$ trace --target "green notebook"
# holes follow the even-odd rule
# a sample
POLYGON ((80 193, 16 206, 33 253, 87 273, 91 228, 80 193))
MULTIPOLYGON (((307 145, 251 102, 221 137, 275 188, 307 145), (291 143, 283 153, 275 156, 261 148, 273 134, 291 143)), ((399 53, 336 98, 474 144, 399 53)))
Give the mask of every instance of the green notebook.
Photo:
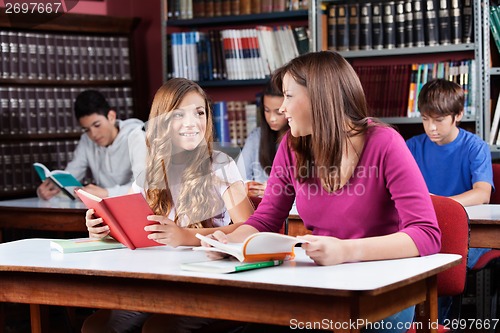
POLYGON ((69 239, 65 239, 51 240, 50 245, 51 249, 54 249, 62 253, 72 253, 114 249, 123 248, 126 246, 113 239, 108 237, 108 238, 99 239, 95 238, 85 238, 69 239))
POLYGON ((273 260, 257 262, 247 263, 243 263, 236 260, 229 259, 225 259, 181 264, 181 269, 183 270, 212 273, 232 273, 256 269, 275 266, 281 265, 284 262, 281 260, 273 260))

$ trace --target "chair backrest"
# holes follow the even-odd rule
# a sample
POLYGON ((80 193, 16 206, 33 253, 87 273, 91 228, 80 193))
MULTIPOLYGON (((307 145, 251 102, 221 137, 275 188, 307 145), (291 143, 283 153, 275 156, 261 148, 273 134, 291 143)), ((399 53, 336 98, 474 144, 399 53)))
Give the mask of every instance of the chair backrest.
MULTIPOLYGON (((263 198, 259 197, 250 196, 249 198, 253 205, 256 210, 258 206, 262 200, 262 199, 263 198)), ((288 234, 288 217, 284 222, 283 226, 282 227, 279 232, 283 234, 288 234)))
POLYGON ((447 197, 431 195, 432 200, 442 234, 441 241, 441 248, 440 253, 445 253, 458 254, 462 256, 462 262, 458 265, 438 274, 438 294, 441 296, 453 296, 461 294, 464 290, 466 281, 467 266, 466 268, 469 243, 469 219, 467 213, 462 205, 456 201, 447 197))
POLYGON ((494 163, 493 165, 492 163, 493 173, 493 181, 496 191, 492 191, 490 199, 490 204, 500 204, 500 164, 498 164, 494 163))

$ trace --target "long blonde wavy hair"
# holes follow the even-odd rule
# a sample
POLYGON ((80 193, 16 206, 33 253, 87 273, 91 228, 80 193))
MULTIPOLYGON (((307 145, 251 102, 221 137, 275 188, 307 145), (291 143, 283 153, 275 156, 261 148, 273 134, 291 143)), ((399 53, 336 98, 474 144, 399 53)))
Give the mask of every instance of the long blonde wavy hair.
POLYGON ((181 185, 175 209, 175 223, 183 227, 200 228, 213 226, 213 217, 221 211, 223 204, 220 199, 220 195, 215 190, 217 180, 212 177, 213 150, 212 145, 213 129, 211 108, 206 94, 199 85, 192 81, 181 78, 175 78, 168 81, 159 88, 154 97, 146 130, 146 137, 148 149, 145 179, 146 199, 155 214, 164 216, 168 216, 174 207, 173 197, 169 185, 168 172, 171 167, 173 152, 172 140, 170 128, 171 112, 179 106, 185 96, 192 91, 201 95, 205 99, 206 121, 206 130, 204 139, 196 149, 184 152, 187 158, 186 167, 176 179, 181 185))

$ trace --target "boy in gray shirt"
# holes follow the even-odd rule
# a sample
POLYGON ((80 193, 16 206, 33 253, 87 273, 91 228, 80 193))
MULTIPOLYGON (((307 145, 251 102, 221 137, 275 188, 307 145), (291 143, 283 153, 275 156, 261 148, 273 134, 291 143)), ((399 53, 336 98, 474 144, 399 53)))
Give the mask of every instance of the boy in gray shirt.
MULTIPOLYGON (((118 120, 116 111, 112 110, 105 98, 100 92, 93 90, 86 90, 78 95, 74 103, 75 115, 85 132, 81 137, 74 153, 73 160, 69 162, 65 170, 81 181, 89 168, 96 183, 84 187, 85 191, 100 197, 116 196, 128 193, 134 179, 145 167, 146 151, 145 135, 142 129, 144 124, 140 119, 118 120)), ((60 189, 47 178, 37 189, 38 197, 47 200, 59 193, 60 189)))

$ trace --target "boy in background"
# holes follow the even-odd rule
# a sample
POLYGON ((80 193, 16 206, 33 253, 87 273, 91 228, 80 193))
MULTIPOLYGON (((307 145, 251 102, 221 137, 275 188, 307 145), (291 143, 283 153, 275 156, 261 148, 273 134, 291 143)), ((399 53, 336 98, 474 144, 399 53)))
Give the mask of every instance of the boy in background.
MULTIPOLYGON (((118 120, 116 111, 111 108, 103 95, 95 90, 86 90, 78 95, 74 104, 75 115, 85 132, 82 136, 74 152, 73 159, 67 166, 65 170, 81 181, 85 176, 89 167, 96 184, 90 184, 84 187, 84 190, 99 197, 117 196, 128 193, 134 179, 145 168, 146 150, 145 135, 142 129, 144 123, 138 119, 118 120)), ((47 178, 37 189, 38 197, 47 200, 59 193, 60 189, 47 178)))
MULTIPOLYGON (((418 105, 422 118, 425 134, 416 136, 408 140, 407 144, 415 159, 423 175, 429 190, 432 194, 450 197, 465 206, 488 204, 493 186, 493 179, 491 155, 488 144, 475 135, 457 126, 463 116, 464 102, 464 93, 461 87, 456 83, 442 79, 434 79, 423 86, 418 98, 418 105)), ((490 249, 470 249, 467 267, 472 268, 481 255, 490 249)))
MULTIPOLYGON (((477 136, 457 126, 463 116, 464 111, 464 91, 458 84, 442 79, 436 79, 425 83, 418 97, 418 107, 421 115, 425 133, 414 137, 408 140, 407 144, 423 175, 428 188, 431 194, 450 197, 465 206, 469 206, 489 203, 493 182, 492 164, 489 146, 477 136)), ((492 249, 476 248, 470 248, 467 263, 469 269, 475 265, 480 257, 492 249)), ((440 321, 448 317, 448 313, 451 306, 451 298, 440 298, 439 307, 439 317, 440 321)))

